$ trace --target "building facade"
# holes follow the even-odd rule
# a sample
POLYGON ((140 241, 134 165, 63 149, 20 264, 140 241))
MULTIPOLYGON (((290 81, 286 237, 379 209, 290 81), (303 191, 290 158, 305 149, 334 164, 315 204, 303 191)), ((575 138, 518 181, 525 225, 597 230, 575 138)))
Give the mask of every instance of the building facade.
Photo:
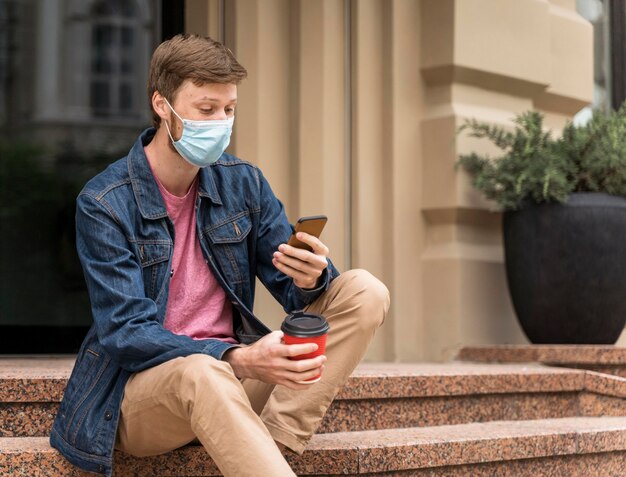
MULTIPOLYGON (((526 342, 510 305, 504 272, 500 215, 472 189, 466 176, 454 167, 458 155, 473 150, 488 152, 490 146, 454 133, 467 117, 509 126, 514 114, 531 108, 545 113, 547 126, 556 129, 593 103, 601 104, 607 92, 605 25, 609 0, 233 0, 156 1, 0 0, 0 144, 39 143, 37 178, 57 169, 57 175, 77 179, 58 193, 73 194, 85 178, 126 149, 149 120, 144 83, 151 51, 164 35, 161 27, 173 10, 185 16, 182 29, 223 40, 250 73, 241 86, 231 153, 261 166, 294 223, 299 216, 325 214, 330 218, 323 236, 339 269, 366 268, 384 281, 392 291, 392 311, 367 355, 368 360, 412 361, 449 359, 463 345, 526 342)), ((72 250, 71 198, 50 211, 48 245, 54 244, 44 257, 36 242, 23 241, 24 234, 37 234, 30 228, 8 240, 16 211, 0 206, 2 243, 0 328, 19 324, 46 325, 52 303, 55 325, 88 325, 88 305, 72 250), (48 282, 44 297, 24 312, 24 304, 36 301, 30 285, 37 274, 48 282), (29 267, 21 257, 31 257, 29 267)), ((256 313, 275 329, 285 314, 260 285, 256 313)), ((18 182, 5 174, 1 187, 10 190, 18 182)), ((23 212, 41 206, 37 201, 24 205, 23 212)))
MULTIPOLYGON (((468 117, 508 126, 514 114, 531 108, 544 112, 548 126, 556 129, 593 102, 599 74, 594 85, 594 25, 582 15, 604 4, 563 0, 247 0, 225 1, 187 0, 186 29, 222 38, 249 70, 250 76, 240 88, 234 153, 260 165, 285 203, 290 218, 323 213, 330 217, 324 237, 339 268, 364 267, 386 282, 392 293, 392 310, 367 357, 372 360, 443 360, 452 357, 460 346, 472 344, 526 343, 511 306, 504 273, 500 215, 473 190, 466 176, 453 166, 459 154, 472 150, 487 151, 490 146, 455 134, 455 130, 468 117)), ((258 311, 276 326, 283 315, 268 295, 262 295, 258 311)))

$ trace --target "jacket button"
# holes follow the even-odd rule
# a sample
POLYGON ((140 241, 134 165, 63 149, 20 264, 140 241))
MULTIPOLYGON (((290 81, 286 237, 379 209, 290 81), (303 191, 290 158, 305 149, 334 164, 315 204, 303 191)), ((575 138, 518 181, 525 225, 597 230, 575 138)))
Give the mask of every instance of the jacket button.
POLYGON ((112 419, 112 415, 111 411, 106 411, 104 415, 104 419, 108 421, 112 419))
POLYGON ((101 473, 104 473, 105 472, 105 468, 104 465, 99 465, 98 467, 98 471, 101 473))

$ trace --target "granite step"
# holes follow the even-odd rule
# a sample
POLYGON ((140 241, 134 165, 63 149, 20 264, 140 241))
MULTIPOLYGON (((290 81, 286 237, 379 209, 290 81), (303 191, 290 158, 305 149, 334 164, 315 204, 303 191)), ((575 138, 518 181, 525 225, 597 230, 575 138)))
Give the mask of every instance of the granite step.
POLYGON ((464 347, 458 352, 457 360, 487 363, 515 363, 536 362, 554 366, 583 369, 620 376, 626 378, 626 347, 611 345, 488 345, 464 347))
POLYGON ((626 379, 594 372, 551 367, 533 363, 525 364, 480 364, 454 362, 442 364, 365 364, 356 369, 347 385, 330 407, 318 433, 329 432, 371 430, 389 428, 448 425, 499 420, 522 420, 606 415, 626 416, 626 379))
MULTIPOLYGON (((608 415, 626 417, 626 379, 582 370, 575 370, 532 364, 477 364, 455 362, 444 364, 408 364, 366 363, 358 367, 329 409, 317 433, 340 432, 459 424, 500 420, 521 420, 608 415)), ((0 359, 0 437, 43 437, 48 435, 73 363, 71 357, 44 360, 28 359, 17 360, 0 359)))
MULTIPOLYGON (((467 476, 537 476, 621 476, 626 468, 626 417, 576 417, 556 419, 493 422, 411 428, 329 433, 314 436, 303 456, 288 455, 287 458, 297 475, 467 476)), ((0 438, 0 477, 86 477, 92 474, 77 471, 55 450, 51 448, 46 437, 16 438, 0 438)), ((147 476, 219 476, 218 470, 201 446, 188 446, 164 455, 139 459, 116 451, 116 477, 147 476)))

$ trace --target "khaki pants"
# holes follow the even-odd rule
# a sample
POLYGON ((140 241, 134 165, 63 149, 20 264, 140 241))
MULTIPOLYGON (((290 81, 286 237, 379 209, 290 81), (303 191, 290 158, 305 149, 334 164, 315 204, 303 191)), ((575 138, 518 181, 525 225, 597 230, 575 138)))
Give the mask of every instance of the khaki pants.
POLYGON ((251 379, 238 380, 228 363, 200 354, 175 359, 133 375, 126 386, 121 411, 116 448, 136 456, 154 455, 168 452, 198 439, 225 476, 287 476, 294 475, 275 443, 278 442, 300 454, 320 423, 331 402, 362 358, 376 330, 382 323, 389 307, 389 295, 385 286, 367 271, 353 270, 342 274, 332 282, 330 289, 308 307, 308 311, 323 314, 331 326, 327 341, 325 369, 321 380, 305 390, 297 391, 251 379))

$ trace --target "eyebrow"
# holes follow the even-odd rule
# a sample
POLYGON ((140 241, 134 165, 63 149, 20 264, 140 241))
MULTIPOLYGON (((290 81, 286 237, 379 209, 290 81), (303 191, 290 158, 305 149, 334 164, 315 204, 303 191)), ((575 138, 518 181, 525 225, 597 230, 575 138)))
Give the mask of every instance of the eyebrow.
MULTIPOLYGON (((202 97, 197 100, 198 102, 202 101, 219 102, 221 101, 220 98, 216 98, 202 97)), ((237 102, 237 97, 235 97, 228 100, 229 103, 236 102, 237 102)))

